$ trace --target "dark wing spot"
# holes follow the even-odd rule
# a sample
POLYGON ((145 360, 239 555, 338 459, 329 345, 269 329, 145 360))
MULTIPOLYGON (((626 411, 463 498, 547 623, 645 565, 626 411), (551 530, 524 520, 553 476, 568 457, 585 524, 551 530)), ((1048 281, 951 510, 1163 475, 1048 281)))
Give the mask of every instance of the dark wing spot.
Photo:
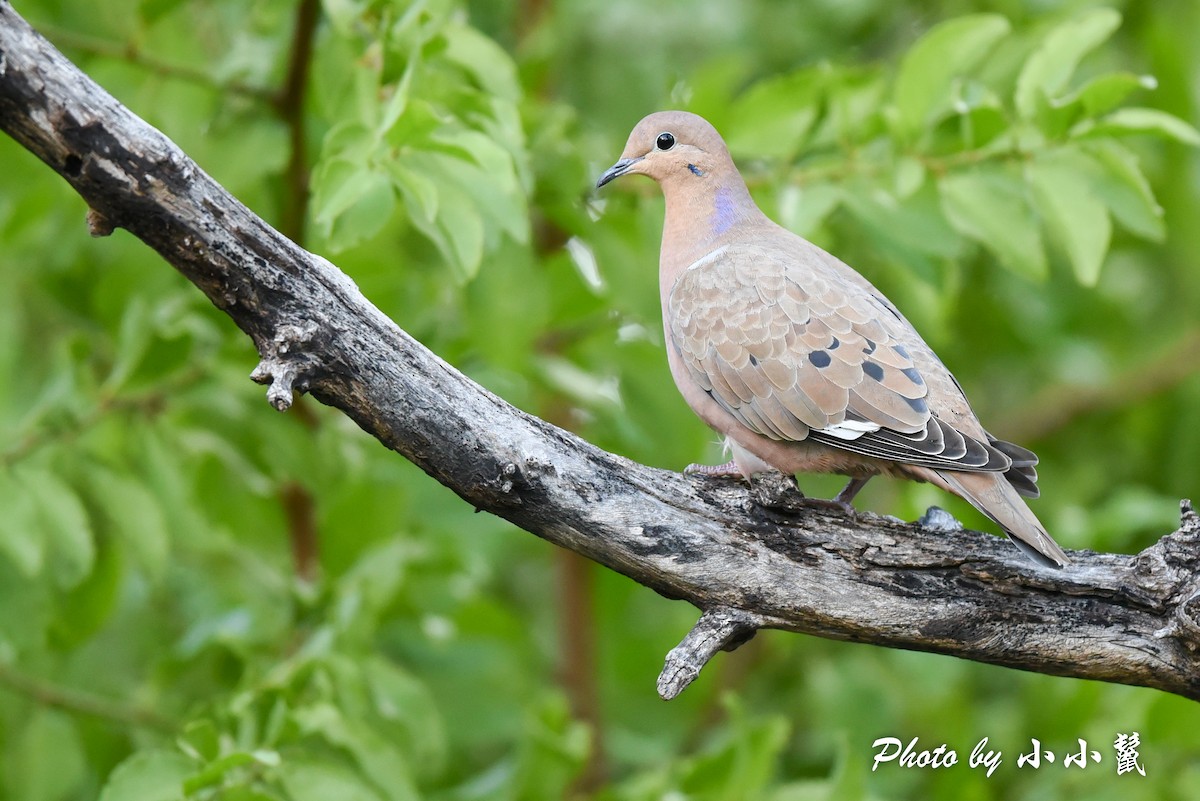
POLYGON ((750 354, 749 357, 750 364, 753 366, 758 366, 758 361, 754 354, 750 354))
POLYGON ((870 338, 865 339, 866 345, 863 349, 862 353, 869 355, 873 353, 877 349, 877 344, 870 338))
POLYGON ((884 376, 883 368, 877 363, 870 361, 863 362, 862 368, 865 373, 873 379, 877 381, 882 381, 884 376))
POLYGON ((919 386, 924 384, 923 379, 917 369, 913 367, 902 369, 903 374, 911 381, 915 384, 919 386))
POLYGON ((839 339, 835 335, 830 343, 827 348, 829 350, 833 350, 838 348, 841 344, 839 339))
POLYGON ((827 367, 831 362, 831 357, 825 350, 817 350, 809 353, 808 357, 809 361, 815 366, 819 368, 827 367))
POLYGON ((917 398, 915 399, 905 399, 908 405, 915 411, 921 414, 929 412, 927 404, 924 398, 917 398))
POLYGON ((902 317, 882 295, 876 294, 874 296, 877 301, 899 321, 903 322, 902 317))
POLYGON ((894 351, 904 359, 911 359, 910 355, 906 348, 901 344, 895 344, 891 346, 894 351))

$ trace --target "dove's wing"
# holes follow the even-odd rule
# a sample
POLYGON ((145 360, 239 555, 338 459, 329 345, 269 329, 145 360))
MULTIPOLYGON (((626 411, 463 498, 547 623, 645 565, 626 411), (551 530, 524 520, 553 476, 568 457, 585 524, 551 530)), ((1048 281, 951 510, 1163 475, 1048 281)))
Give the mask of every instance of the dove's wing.
POLYGON ((796 253, 751 246, 732 245, 717 249, 682 272, 671 291, 668 310, 671 338, 691 379, 750 430, 775 440, 811 440, 880 459, 949 470, 1003 472, 1013 467, 1013 459, 997 446, 966 434, 930 412, 927 382, 909 352, 909 346, 926 348, 911 327, 881 298, 846 280, 827 265, 796 253))

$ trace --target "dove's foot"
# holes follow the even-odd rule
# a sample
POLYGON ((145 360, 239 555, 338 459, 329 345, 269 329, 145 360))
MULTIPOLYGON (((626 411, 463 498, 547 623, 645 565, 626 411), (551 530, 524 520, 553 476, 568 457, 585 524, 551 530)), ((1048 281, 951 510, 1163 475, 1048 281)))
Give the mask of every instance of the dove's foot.
POLYGON ((849 502, 841 501, 836 498, 828 499, 805 497, 803 502, 806 506, 840 512, 852 520, 857 520, 857 512, 853 505, 849 502))
POLYGON ((852 478, 842 490, 832 499, 827 499, 806 498, 806 503, 810 505, 838 510, 853 520, 857 518, 857 514, 852 502, 854 498, 867 483, 870 477, 863 478, 852 478))
POLYGON ((744 478, 734 459, 723 464, 717 465, 689 464, 684 471, 684 475, 701 475, 715 477, 727 477, 744 478))

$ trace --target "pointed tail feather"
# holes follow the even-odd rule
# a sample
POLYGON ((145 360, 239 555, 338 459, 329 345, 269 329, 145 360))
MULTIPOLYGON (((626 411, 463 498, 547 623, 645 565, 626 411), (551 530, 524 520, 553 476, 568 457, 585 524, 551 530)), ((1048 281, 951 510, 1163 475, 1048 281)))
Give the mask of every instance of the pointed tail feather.
POLYGON ((1015 489, 1002 474, 991 472, 978 472, 974 473, 918 468, 911 471, 921 478, 966 500, 1001 527, 1017 547, 1028 557, 1044 566, 1062 568, 1069 564, 1069 559, 1064 551, 1049 535, 1015 489))
POLYGON ((1038 478, 1036 468, 1038 457, 1032 451, 1012 443, 997 439, 989 433, 986 434, 991 445, 1012 459, 1013 464, 1004 475, 1020 495, 1027 498, 1037 498, 1041 495, 1036 483, 1038 478))

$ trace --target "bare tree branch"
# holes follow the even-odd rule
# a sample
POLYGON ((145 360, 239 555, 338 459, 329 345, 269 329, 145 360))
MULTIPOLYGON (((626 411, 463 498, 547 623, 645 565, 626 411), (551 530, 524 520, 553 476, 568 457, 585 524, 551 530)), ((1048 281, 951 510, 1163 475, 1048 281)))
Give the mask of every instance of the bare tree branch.
POLYGON ((504 402, 475 384, 412 339, 365 299, 351 280, 322 258, 298 248, 239 203, 172 144, 88 79, 0 0, 0 126, 70 183, 89 204, 92 230, 101 235, 119 226, 138 236, 198 287, 252 339, 262 359, 252 378, 269 386, 268 400, 282 411, 299 390, 343 411, 383 444, 410 459, 465 500, 556 544, 583 554, 671 598, 687 600, 705 612, 696 628, 671 654, 658 686, 665 697, 676 695, 718 650, 733 648, 763 627, 932 652, 1051 674, 1150 686, 1200 700, 1200 519, 1184 501, 1181 529, 1135 557, 1077 551, 1073 568, 1062 572, 1037 569, 999 538, 974 532, 936 530, 864 514, 856 521, 805 504, 787 478, 767 476, 754 487, 651 469, 601 450, 504 402))

